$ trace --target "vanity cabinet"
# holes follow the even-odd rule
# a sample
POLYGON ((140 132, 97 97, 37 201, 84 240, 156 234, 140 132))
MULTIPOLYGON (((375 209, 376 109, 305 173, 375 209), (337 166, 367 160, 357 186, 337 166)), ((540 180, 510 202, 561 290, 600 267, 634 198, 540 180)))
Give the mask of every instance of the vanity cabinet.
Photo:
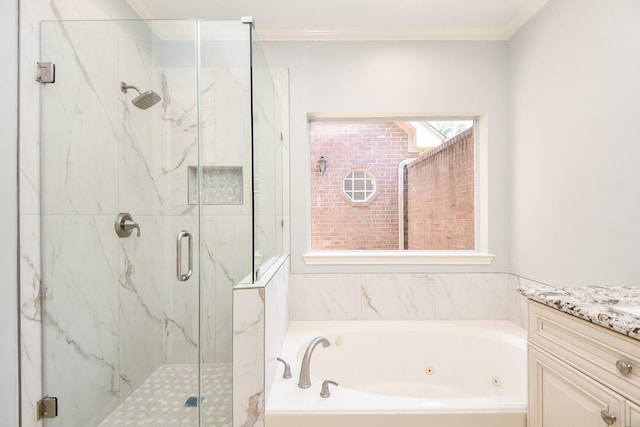
POLYGON ((640 341, 631 338, 530 300, 529 305, 528 365, 529 369, 529 406, 528 427, 607 427, 640 427, 640 341))
POLYGON ((627 424, 631 427, 640 427, 640 406, 628 401, 626 410, 627 420, 627 424))

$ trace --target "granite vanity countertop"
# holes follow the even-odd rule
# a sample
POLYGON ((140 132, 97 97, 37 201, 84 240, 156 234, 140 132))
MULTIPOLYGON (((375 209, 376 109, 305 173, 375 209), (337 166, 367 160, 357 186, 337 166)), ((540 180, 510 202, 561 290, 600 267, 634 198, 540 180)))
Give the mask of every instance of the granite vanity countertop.
POLYGON ((640 317, 616 309, 616 306, 629 305, 640 305, 640 287, 616 287, 586 286, 559 288, 540 284, 535 286, 519 286, 518 292, 530 299, 591 322, 610 329, 636 339, 640 340, 640 317))

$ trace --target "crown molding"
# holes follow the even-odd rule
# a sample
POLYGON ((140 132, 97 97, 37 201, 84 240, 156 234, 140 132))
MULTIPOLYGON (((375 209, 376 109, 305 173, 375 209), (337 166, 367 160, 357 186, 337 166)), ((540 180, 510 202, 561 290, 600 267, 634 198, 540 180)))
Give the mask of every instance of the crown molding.
MULTIPOLYGON (((280 26, 256 25, 256 29, 261 41, 505 41, 511 37, 543 7, 550 0, 526 0, 504 26, 482 27, 450 27, 430 28, 412 26, 390 27, 373 26, 369 27, 338 27, 312 28, 300 26, 280 26)), ((126 0, 135 13, 143 19, 151 19, 168 18, 158 16, 151 4, 150 0, 126 0)))
POLYGON ((503 31, 505 36, 504 39, 508 40, 524 25, 544 7, 549 0, 526 0, 523 5, 504 26, 503 31))
POLYGON ((425 41, 429 40, 438 41, 450 41, 479 40, 486 41, 505 40, 503 29, 487 28, 426 28, 406 27, 398 28, 390 27, 382 28, 378 27, 338 28, 319 28, 313 29, 301 27, 286 27, 264 26, 257 25, 256 30, 261 41, 425 41))
POLYGON ((147 0, 126 0, 129 5, 140 18, 145 19, 158 19, 153 9, 147 0))

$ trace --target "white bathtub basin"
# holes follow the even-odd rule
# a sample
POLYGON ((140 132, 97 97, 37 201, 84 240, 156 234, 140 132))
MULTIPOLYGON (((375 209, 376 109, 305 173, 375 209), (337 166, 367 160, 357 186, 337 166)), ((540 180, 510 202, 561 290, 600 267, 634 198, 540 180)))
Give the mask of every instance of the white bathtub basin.
POLYGON ((524 330, 506 321, 464 321, 366 322, 351 321, 347 322, 291 322, 280 356, 292 365, 293 379, 281 379, 282 370, 280 366, 267 403, 267 426, 274 427, 329 425, 333 427, 358 425, 403 427, 435 422, 452 427, 460 425, 524 427, 526 418, 526 335, 524 330), (311 361, 311 388, 303 390, 297 387, 300 365, 307 343, 317 336, 325 336, 331 343, 330 347, 317 346, 311 361), (324 379, 335 380, 340 386, 331 387, 331 397, 325 399, 318 396, 324 379))

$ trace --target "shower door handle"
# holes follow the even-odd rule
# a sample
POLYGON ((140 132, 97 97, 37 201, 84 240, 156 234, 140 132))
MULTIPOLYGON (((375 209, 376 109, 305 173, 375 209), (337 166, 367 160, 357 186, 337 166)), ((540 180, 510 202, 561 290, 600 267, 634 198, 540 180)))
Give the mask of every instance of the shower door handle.
POLYGON ((193 264, 193 249, 192 234, 187 231, 183 230, 178 233, 176 241, 176 273, 178 281, 186 281, 190 278, 192 274, 193 264), (186 273, 182 273, 182 261, 183 238, 187 236, 188 252, 188 270, 186 273))

